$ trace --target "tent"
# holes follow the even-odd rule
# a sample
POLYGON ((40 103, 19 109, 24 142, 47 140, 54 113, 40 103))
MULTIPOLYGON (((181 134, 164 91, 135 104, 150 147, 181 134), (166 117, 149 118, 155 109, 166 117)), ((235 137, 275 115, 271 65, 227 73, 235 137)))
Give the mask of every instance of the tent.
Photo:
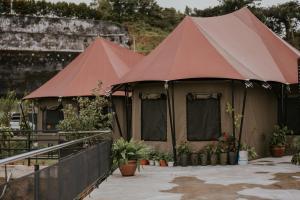
POLYGON ((121 90, 122 86, 131 87, 132 93, 132 138, 138 140, 143 140, 150 145, 162 151, 173 151, 175 160, 177 144, 183 141, 189 141, 194 151, 198 151, 205 145, 216 139, 223 132, 239 133, 239 145, 242 141, 241 133, 244 132, 243 139, 255 147, 261 156, 268 154, 268 142, 273 126, 277 123, 278 105, 278 95, 272 90, 265 90, 272 85, 289 84, 298 83, 298 68, 300 56, 299 51, 294 48, 270 30, 245 7, 235 12, 223 16, 204 18, 187 16, 164 41, 122 78, 114 88, 121 90), (231 103, 236 113, 242 116, 240 128, 235 125, 235 119, 226 112, 227 103, 231 103), (254 88, 246 88, 254 85, 254 88))
POLYGON ((101 94, 105 95, 110 90, 110 86, 120 79, 125 74, 131 70, 129 69, 144 57, 140 54, 136 53, 120 46, 114 43, 101 38, 97 38, 88 46, 86 50, 77 57, 59 73, 32 93, 25 97, 25 99, 29 99, 49 97, 64 97, 87 96, 91 96, 93 93, 93 89, 97 88, 100 80, 102 83, 102 89, 101 94))
MULTIPOLYGON (((143 55, 134 52, 117 44, 101 38, 96 38, 85 50, 60 72, 47 82, 27 96, 23 99, 37 99, 39 107, 38 118, 38 130, 45 130, 50 131, 55 130, 56 125, 61 118, 60 110, 58 108, 59 104, 58 99, 63 97, 63 104, 73 103, 72 97, 85 96, 92 96, 95 90, 98 86, 100 81, 102 84, 100 94, 105 95, 110 91, 111 85, 115 83, 126 73, 130 71, 130 68, 142 59, 143 55)), ((123 127, 125 123, 124 108, 125 101, 123 92, 117 92, 113 94, 113 99, 116 112, 118 116, 116 120, 118 127, 114 123, 114 128, 116 132, 120 131, 120 127, 123 127)))
POLYGON ((133 68, 128 74, 123 77, 119 83, 125 83, 143 81, 165 81, 195 78, 220 78, 244 80, 249 80, 272 81, 290 84, 298 82, 298 61, 300 58, 300 52, 287 43, 270 30, 245 7, 235 12, 223 16, 204 18, 187 16, 169 36, 154 50, 144 59, 133 68))

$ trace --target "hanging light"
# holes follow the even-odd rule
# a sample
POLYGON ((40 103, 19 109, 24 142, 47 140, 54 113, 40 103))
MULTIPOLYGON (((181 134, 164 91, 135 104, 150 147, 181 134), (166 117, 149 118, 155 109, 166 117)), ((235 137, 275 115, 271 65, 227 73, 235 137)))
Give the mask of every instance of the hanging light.
POLYGON ((253 83, 248 80, 246 80, 245 83, 246 88, 253 88, 253 83))
POLYGON ((268 89, 272 89, 272 87, 269 83, 265 82, 262 84, 262 86, 263 88, 268 89))

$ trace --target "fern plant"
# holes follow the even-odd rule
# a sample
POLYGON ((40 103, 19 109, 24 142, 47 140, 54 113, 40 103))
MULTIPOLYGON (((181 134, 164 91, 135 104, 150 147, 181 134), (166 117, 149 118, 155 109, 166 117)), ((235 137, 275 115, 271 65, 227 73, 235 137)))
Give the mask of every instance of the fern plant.
POLYGON ((149 149, 146 145, 141 142, 137 142, 132 140, 128 141, 127 141, 122 138, 121 138, 114 142, 114 143, 112 147, 113 165, 115 169, 116 168, 120 166, 128 163, 128 161, 133 160, 137 161, 137 165, 139 166, 139 161, 144 158, 149 154, 149 149))

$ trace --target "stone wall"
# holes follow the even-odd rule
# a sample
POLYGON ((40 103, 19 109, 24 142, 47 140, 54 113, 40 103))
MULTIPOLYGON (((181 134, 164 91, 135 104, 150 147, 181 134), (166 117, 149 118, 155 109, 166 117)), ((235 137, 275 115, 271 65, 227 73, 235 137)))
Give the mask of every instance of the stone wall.
POLYGON ((26 92, 30 92, 38 87, 62 69, 91 43, 96 37, 101 36, 121 44, 123 46, 128 47, 129 43, 129 37, 127 31, 122 27, 116 24, 108 22, 91 20, 68 19, 62 18, 48 18, 28 16, 2 15, 0 18, 0 95, 3 95, 8 90, 16 90, 21 97, 26 92))

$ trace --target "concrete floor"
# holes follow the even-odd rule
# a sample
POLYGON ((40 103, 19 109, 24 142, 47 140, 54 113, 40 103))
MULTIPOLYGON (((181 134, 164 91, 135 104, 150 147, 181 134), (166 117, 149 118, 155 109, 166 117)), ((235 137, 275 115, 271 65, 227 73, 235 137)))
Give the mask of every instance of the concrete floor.
POLYGON ((181 167, 165 168, 161 167, 147 166, 143 168, 133 177, 122 177, 118 170, 105 181, 101 184, 99 188, 94 190, 86 200, 183 200, 218 199, 235 199, 244 200, 261 199, 300 200, 300 167, 289 164, 291 157, 276 158, 265 158, 253 161, 248 166, 213 166, 181 167))

